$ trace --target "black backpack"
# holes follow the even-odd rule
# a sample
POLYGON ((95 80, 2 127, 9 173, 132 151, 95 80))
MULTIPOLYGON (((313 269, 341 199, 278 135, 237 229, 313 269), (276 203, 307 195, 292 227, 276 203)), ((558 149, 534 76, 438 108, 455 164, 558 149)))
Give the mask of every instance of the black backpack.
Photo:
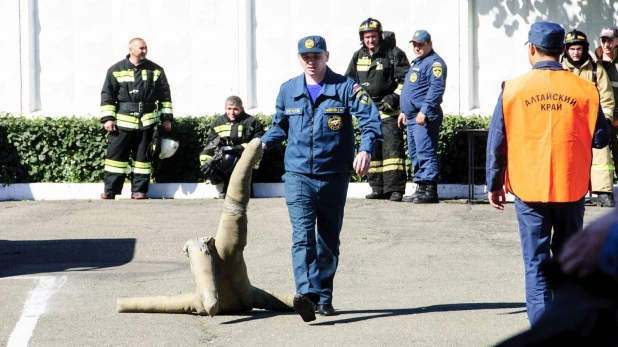
POLYGON ((383 31, 383 40, 388 46, 387 54, 390 62, 393 67, 392 70, 393 79, 394 79, 395 65, 395 58, 393 52, 393 51, 396 46, 396 37, 394 32, 390 31, 383 31))
POLYGON ((396 40, 395 33, 390 31, 383 31, 383 40, 389 45, 391 49, 395 47, 396 47, 396 40))

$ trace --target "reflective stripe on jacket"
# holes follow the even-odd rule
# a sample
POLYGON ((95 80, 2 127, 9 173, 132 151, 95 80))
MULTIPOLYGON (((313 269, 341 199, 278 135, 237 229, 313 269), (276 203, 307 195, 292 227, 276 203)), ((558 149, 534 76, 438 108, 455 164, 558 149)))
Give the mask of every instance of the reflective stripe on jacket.
POLYGON ((200 162, 203 163, 214 156, 215 152, 220 148, 224 146, 233 146, 239 149, 240 153, 251 139, 263 137, 265 131, 262 125, 258 119, 242 111, 233 121, 225 114, 218 116, 212 123, 206 140, 207 144, 200 154, 200 162))
POLYGON ((100 117, 102 124, 113 119, 118 128, 129 131, 150 128, 160 120, 173 119, 173 109, 170 88, 163 68, 150 60, 146 60, 136 66, 129 60, 128 56, 108 69, 101 93, 100 117), (135 108, 137 104, 149 105, 149 108, 139 109, 135 108), (158 110, 153 106, 158 101, 158 110), (130 109, 122 106, 131 105, 130 109))
POLYGON ((365 91, 370 95, 379 108, 383 98, 388 95, 394 94, 394 99, 397 103, 391 106, 395 108, 393 115, 399 115, 399 98, 403 85, 403 81, 410 66, 406 54, 397 47, 393 47, 386 42, 382 41, 375 49, 374 53, 370 55, 368 49, 364 46, 354 53, 346 71, 345 76, 349 77, 362 86, 365 91))

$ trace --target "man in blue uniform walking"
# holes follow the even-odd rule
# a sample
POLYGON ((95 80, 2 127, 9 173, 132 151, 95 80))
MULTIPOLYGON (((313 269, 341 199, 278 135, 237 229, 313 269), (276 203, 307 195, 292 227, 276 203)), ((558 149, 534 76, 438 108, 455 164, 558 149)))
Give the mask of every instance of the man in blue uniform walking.
POLYGON ((580 231, 583 225, 586 193, 589 187, 592 148, 603 148, 609 144, 611 130, 600 105, 598 90, 594 84, 565 70, 559 62, 560 55, 564 53, 565 30, 559 25, 551 22, 538 22, 532 24, 528 33, 528 59, 533 68, 527 73, 504 82, 490 125, 487 145, 486 182, 489 203, 498 210, 504 209, 505 195, 507 191, 514 195, 524 262, 527 316, 532 326, 538 324, 546 308, 553 299, 553 295, 545 277, 545 271, 541 265, 552 256, 560 256, 566 240, 580 231))
POLYGON ((324 315, 334 315, 335 311, 332 305, 333 281, 338 264, 339 250, 339 235, 342 227, 347 191, 352 169, 362 176, 368 171, 372 154, 378 141, 382 141, 381 124, 379 112, 367 92, 352 80, 334 72, 327 67, 329 56, 324 38, 317 36, 308 36, 298 41, 298 59, 305 73, 282 84, 276 103, 276 112, 272 118, 272 126, 261 139, 265 150, 288 140, 284 162, 286 172, 284 176, 286 201, 293 230, 292 260, 297 294, 294 298, 294 309, 306 323, 315 320, 315 312, 324 315), (361 145, 355 158, 353 115, 357 118, 361 134, 361 145))
POLYGON ((440 106, 445 89, 447 70, 445 62, 434 50, 430 34, 424 30, 419 30, 414 33, 412 40, 416 57, 413 61, 404 81, 400 102, 402 112, 398 119, 398 124, 401 128, 407 123, 408 154, 414 170, 413 182, 417 184, 417 189, 414 194, 403 197, 403 201, 421 204, 430 203, 438 203, 437 184, 439 173, 439 166, 437 152, 440 128, 443 118, 443 112, 440 106))

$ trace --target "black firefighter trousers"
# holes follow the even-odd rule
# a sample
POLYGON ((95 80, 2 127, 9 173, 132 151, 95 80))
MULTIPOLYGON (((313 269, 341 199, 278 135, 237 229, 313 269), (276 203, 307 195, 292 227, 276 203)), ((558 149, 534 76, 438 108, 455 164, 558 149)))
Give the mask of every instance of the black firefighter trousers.
POLYGON ((105 193, 112 194, 121 194, 125 179, 128 173, 133 172, 131 193, 147 193, 152 169, 152 163, 146 159, 146 151, 152 140, 153 132, 153 128, 130 131, 119 129, 110 133, 105 163, 104 175, 105 193), (131 155, 133 167, 129 170, 129 158, 131 155))
POLYGON ((397 115, 389 116, 382 115, 382 129, 384 141, 377 143, 375 155, 371 161, 368 173, 368 181, 373 191, 382 194, 388 194, 394 192, 405 193, 406 173, 405 162, 406 158, 404 144, 403 129, 399 128, 397 124, 397 115))

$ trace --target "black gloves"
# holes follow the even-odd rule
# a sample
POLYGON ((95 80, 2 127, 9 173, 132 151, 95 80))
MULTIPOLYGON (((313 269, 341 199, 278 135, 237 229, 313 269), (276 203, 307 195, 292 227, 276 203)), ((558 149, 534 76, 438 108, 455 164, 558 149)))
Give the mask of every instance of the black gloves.
POLYGON ((214 173, 215 168, 214 167, 212 158, 211 158, 207 160, 200 166, 200 170, 202 174, 205 179, 209 179, 214 173))
POLYGON ((222 172, 218 169, 216 164, 221 160, 221 153, 217 152, 214 157, 207 160, 200 166, 200 170, 205 180, 209 180, 211 184, 215 185, 224 182, 224 178, 222 172))
POLYGON ((384 97, 380 106, 380 111, 387 112, 392 112, 398 109, 399 109, 399 96, 395 94, 389 94, 384 97))
POLYGON ((159 159, 159 155, 161 151, 161 132, 158 124, 153 127, 153 136, 152 140, 148 146, 146 152, 146 160, 153 161, 159 159))

